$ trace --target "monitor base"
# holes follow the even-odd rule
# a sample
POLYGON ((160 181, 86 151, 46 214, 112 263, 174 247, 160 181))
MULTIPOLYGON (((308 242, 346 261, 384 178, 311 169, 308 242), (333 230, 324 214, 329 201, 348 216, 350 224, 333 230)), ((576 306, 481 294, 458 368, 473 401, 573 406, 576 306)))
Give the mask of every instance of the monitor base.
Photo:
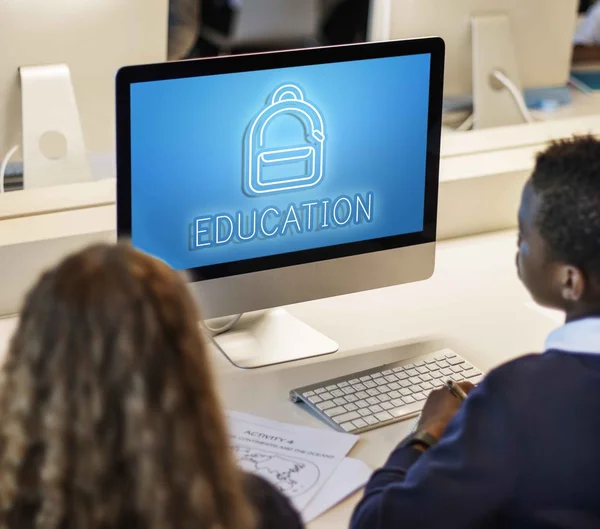
POLYGON ((513 96, 508 89, 497 82, 493 77, 494 71, 499 71, 511 81, 517 91, 522 92, 517 57, 512 38, 510 21, 507 15, 481 15, 472 17, 472 39, 474 128, 481 129, 526 123, 513 96))
POLYGON ((339 348, 338 344, 298 319, 282 308, 272 310, 245 314, 232 329, 225 333, 212 338, 214 343, 234 366, 244 369, 251 369, 329 354, 336 352, 339 348))
POLYGON ((64 64, 19 67, 21 86, 22 116, 23 187, 27 189, 92 181, 91 171, 88 162, 78 108, 69 68, 64 64))

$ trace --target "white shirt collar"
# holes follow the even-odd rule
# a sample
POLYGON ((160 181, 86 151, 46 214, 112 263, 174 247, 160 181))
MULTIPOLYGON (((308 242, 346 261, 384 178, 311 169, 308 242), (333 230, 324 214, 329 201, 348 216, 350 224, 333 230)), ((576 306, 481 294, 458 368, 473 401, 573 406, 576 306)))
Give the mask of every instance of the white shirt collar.
POLYGON ((546 350, 558 350, 568 352, 574 352, 590 354, 600 354, 600 317, 594 317, 574 321, 566 324, 554 331, 548 336, 545 346, 546 350))

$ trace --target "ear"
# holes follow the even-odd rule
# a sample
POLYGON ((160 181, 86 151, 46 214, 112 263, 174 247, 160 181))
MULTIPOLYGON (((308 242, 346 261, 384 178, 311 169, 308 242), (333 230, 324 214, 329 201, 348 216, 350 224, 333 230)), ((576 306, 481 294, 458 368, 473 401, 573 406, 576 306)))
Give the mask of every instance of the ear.
POLYGON ((580 301, 585 293, 586 285, 586 279, 581 269, 571 265, 565 265, 561 267, 560 275, 561 289, 561 296, 564 301, 572 303, 580 301))

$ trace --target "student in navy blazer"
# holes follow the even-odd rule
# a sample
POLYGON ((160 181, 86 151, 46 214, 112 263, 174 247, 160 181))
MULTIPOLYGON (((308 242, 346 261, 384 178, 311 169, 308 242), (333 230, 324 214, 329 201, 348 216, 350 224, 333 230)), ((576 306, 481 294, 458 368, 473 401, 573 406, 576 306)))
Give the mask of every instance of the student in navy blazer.
POLYGON ((463 403, 446 389, 434 391, 427 402, 415 432, 391 454, 386 464, 373 475, 353 516, 351 529, 495 529, 595 529, 600 527, 600 141, 587 136, 553 144, 538 157, 534 173, 524 188, 520 210, 517 268, 522 281, 539 304, 566 312, 566 324, 548 336, 545 353, 522 357, 491 372, 476 389, 464 384, 463 388, 470 393, 463 403))

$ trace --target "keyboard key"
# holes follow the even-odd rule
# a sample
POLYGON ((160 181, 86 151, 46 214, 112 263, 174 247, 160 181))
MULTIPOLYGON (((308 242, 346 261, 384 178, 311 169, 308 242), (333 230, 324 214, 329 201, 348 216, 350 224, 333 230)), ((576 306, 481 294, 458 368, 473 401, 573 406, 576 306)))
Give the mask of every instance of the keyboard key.
POLYGON ((434 379, 435 379, 442 376, 442 374, 441 370, 438 369, 430 372, 430 376, 434 379))
POLYGON ((340 397, 344 396, 344 392, 338 389, 337 389, 330 392, 333 396, 334 397, 340 397))
POLYGON ((430 382, 425 382, 421 383, 422 390, 428 391, 432 390, 434 387, 434 385, 430 382))
POLYGON ((385 383, 385 379, 381 376, 378 376, 376 379, 375 377, 371 380, 377 385, 375 386, 380 386, 384 384, 385 383))
POLYGON ((375 414, 379 412, 383 411, 383 407, 382 409, 380 405, 374 405, 369 408, 371 412, 375 414))
POLYGON ((370 425, 374 425, 379 423, 379 421, 375 416, 369 415, 371 416, 365 417, 365 421, 370 425))
POLYGON ((309 402, 313 403, 311 404, 316 404, 322 402, 323 400, 320 396, 316 395, 308 397, 309 402))
POLYGON ((349 386, 349 383, 347 381, 343 381, 345 382, 338 383, 338 386, 340 389, 345 387, 349 386))
POLYGON ((383 412, 378 413, 375 415, 381 422, 393 419, 393 417, 390 413, 386 411, 381 411, 383 412))
POLYGON ((342 414, 346 412, 345 408, 342 406, 336 406, 338 407, 327 409, 324 413, 329 417, 333 417, 342 414))
POLYGON ((444 360, 437 362, 437 366, 440 368, 445 368, 449 367, 449 363, 444 360))
POLYGON ((327 410, 336 406, 336 404, 332 401, 324 401, 324 402, 317 404, 317 408, 323 411, 327 410))
POLYGON ((375 381, 374 383, 373 380, 371 380, 364 382, 364 384, 365 387, 370 389, 376 387, 375 381))
POLYGON ((388 395, 391 399, 395 399, 400 398, 400 392, 398 391, 392 391, 388 393, 388 395))
POLYGON ((414 369, 415 365, 412 363, 404 365, 405 370, 407 370, 414 369))
POLYGON ((451 368, 454 373, 461 373, 463 370, 462 366, 458 365, 454 365, 456 366, 452 366, 451 368))
POLYGON ((347 432, 351 432, 357 429, 355 425, 351 422, 349 421, 347 422, 339 425, 347 432))
POLYGON ((344 398, 349 402, 351 403, 353 402, 357 402, 355 401, 360 400, 354 395, 348 395, 344 398))
POLYGON ((355 393, 356 391, 355 387, 349 386, 348 387, 344 387, 342 390, 345 395, 350 395, 355 393))
POLYGON ((439 354, 435 356, 435 360, 438 362, 440 361, 444 361, 445 359, 445 354, 439 354))
POLYGON ((367 394, 372 397, 379 395, 380 392, 378 388, 372 388, 367 390, 367 394))
POLYGON ((358 384, 360 382, 359 379, 355 379, 357 378, 353 379, 352 379, 348 381, 350 385, 358 384))
POLYGON ((393 409, 394 407, 391 402, 385 402, 379 405, 383 408, 381 409, 388 410, 393 409))
POLYGON ((451 352, 449 352, 445 354, 446 359, 450 359, 458 357, 457 356, 457 355, 451 352))
POLYGON ((426 395, 421 392, 417 392, 412 394, 412 398, 414 398, 416 402, 417 401, 425 400, 426 399, 426 395))
POLYGON ((309 397, 315 395, 315 392, 313 391, 309 391, 305 393, 304 392, 304 397, 308 398, 309 397))
POLYGON ((436 362, 435 358, 430 358, 428 359, 427 359, 423 362, 427 365, 431 365, 436 363, 436 362))
POLYGON ((353 421, 352 422, 357 429, 359 428, 363 428, 368 426, 367 422, 360 418, 353 421))
POLYGON ((349 403, 344 406, 347 411, 354 411, 358 409, 358 408, 355 404, 351 403, 349 403))
POLYGON ((414 366, 418 368, 419 367, 423 366, 426 363, 423 361, 418 361, 414 363, 414 366))
POLYGON ((390 391, 390 389, 388 385, 387 384, 383 384, 378 387, 380 393, 386 393, 390 391))
POLYGON ((481 373, 477 370, 473 368, 466 371, 464 371, 460 374, 465 378, 469 378, 481 375, 481 373))
POLYGON ((419 402, 416 402, 412 404, 399 407, 394 409, 389 412, 392 416, 397 418, 401 417, 421 411, 423 407, 423 401, 419 402))
POLYGON ((380 402, 386 402, 392 399, 386 394, 382 394, 377 397, 378 398, 380 402))
POLYGON ((477 376, 469 378, 468 381, 475 385, 479 384, 484 377, 483 375, 477 375, 477 376))
POLYGON ((356 397, 360 399, 364 399, 368 398, 369 395, 364 391, 360 391, 355 394, 356 397))
POLYGON ((424 382, 431 381, 432 379, 431 375, 429 374, 422 374, 420 377, 420 379, 424 382))
POLYGON ((410 380, 404 380, 400 383, 402 387, 402 388, 406 388, 412 386, 412 382, 411 384, 410 380))
POLYGON ((400 389, 401 385, 397 382, 393 382, 388 385, 388 388, 389 386, 390 390, 395 391, 399 389, 400 389))
POLYGON ((336 384, 332 385, 330 385, 325 388, 326 390, 327 391, 331 392, 332 391, 338 389, 336 384))
POLYGON ((407 372, 401 372, 403 373, 399 373, 395 376, 397 376, 399 381, 405 380, 409 378, 409 376, 407 372))
POLYGON ((385 379, 388 383, 392 383, 397 381, 399 379, 394 375, 388 375, 390 376, 386 376, 385 379))
POLYGON ((334 398, 333 401, 334 403, 339 406, 344 406, 347 402, 347 401, 344 397, 334 398))
POLYGON ((327 392, 320 394, 321 398, 323 398, 323 400, 330 400, 334 398, 334 397, 331 393, 327 392))
POLYGON ((424 374, 429 372, 429 368, 425 366, 420 366, 416 368, 418 369, 416 370, 420 373, 418 374, 424 374))
POLYGON ((353 411, 346 413, 333 417, 334 421, 340 424, 360 418, 360 416, 356 411, 353 411))
POLYGON ((365 400, 371 405, 375 405, 379 404, 379 400, 375 397, 370 397, 365 400))
POLYGON ((365 382, 369 380, 371 380, 371 375, 367 375, 365 376, 361 376, 359 380, 363 382, 365 382))
POLYGON ((409 369, 411 370, 407 370, 406 372, 409 377, 414 377, 418 375, 419 374, 417 370, 415 369, 409 369))
POLYGON ((357 400, 355 403, 357 408, 367 408, 372 404, 370 404, 365 400, 357 400))
POLYGON ((359 383, 353 386, 356 391, 363 391, 367 389, 365 385, 359 383))
POLYGON ((364 409, 364 408, 358 410, 359 416, 360 414, 363 418, 364 417, 372 415, 371 411, 368 409, 364 409))
POLYGON ((320 388, 316 390, 315 389, 315 393, 319 395, 320 394, 324 393, 325 392, 325 388, 320 388))
POLYGON ((400 366, 401 367, 397 367, 392 370, 393 372, 397 374, 398 373, 402 372, 404 369, 404 367, 400 366))
POLYGON ((452 376, 454 372, 452 370, 448 368, 445 368, 441 370, 442 373, 445 377, 452 376))
POLYGON ((411 396, 406 396, 401 399, 406 403, 404 404, 410 404, 415 402, 415 399, 411 396))
POLYGON ((466 363, 465 362, 464 360, 458 357, 454 357, 454 358, 447 360, 450 366, 462 364, 466 363))
POLYGON ((400 394, 403 396, 408 396, 412 394, 412 393, 411 389, 407 388, 403 388, 400 390, 400 394))
POLYGON ((421 380, 419 377, 420 376, 410 377, 409 382, 413 385, 415 385, 420 384, 421 380))

